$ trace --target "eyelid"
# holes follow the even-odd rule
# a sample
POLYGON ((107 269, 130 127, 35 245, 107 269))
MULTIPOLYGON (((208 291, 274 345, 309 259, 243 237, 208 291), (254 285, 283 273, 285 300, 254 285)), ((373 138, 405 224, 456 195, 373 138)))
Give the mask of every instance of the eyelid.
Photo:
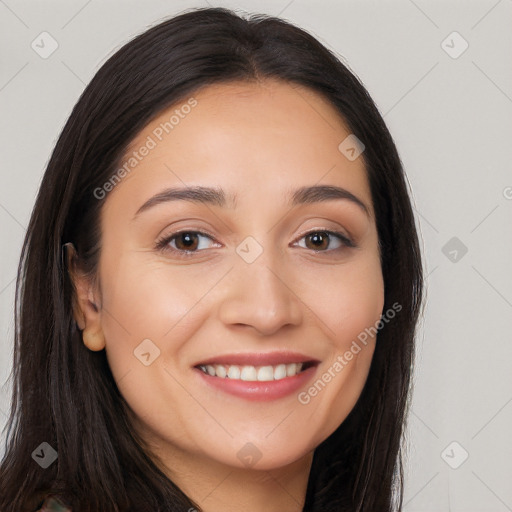
MULTIPOLYGON (((295 243, 304 237, 310 234, 315 233, 325 233, 332 234, 340 238, 341 241, 348 247, 357 247, 352 236, 348 234, 346 234, 339 230, 335 229, 317 227, 315 228, 309 228, 298 235, 293 243, 295 243)), ((320 252, 324 252, 328 253, 333 251, 317 251, 320 252)))
MULTIPOLYGON (((160 237, 156 242, 155 249, 164 252, 170 252, 174 254, 179 258, 189 258, 206 250, 204 249, 192 251, 180 250, 169 247, 170 242, 182 233, 191 233, 209 238, 215 243, 221 245, 214 236, 207 231, 203 230, 185 228, 160 237)), ((324 254, 330 254, 348 248, 356 248, 357 245, 350 236, 338 230, 326 228, 311 228, 304 231, 296 237, 293 243, 295 245, 306 236, 315 233, 326 233, 337 238, 341 242, 342 246, 334 249, 313 251, 315 253, 324 254)), ((306 248, 306 250, 312 250, 306 248)))
POLYGON ((186 229, 180 229, 169 234, 158 238, 155 244, 155 249, 159 250, 164 252, 168 250, 169 251, 184 257, 190 256, 196 253, 202 252, 204 250, 196 251, 186 251, 178 250, 173 248, 169 248, 168 245, 171 241, 182 233, 191 233, 199 235, 204 236, 211 239, 215 243, 220 244, 213 235, 206 230, 190 229, 184 228, 186 229))

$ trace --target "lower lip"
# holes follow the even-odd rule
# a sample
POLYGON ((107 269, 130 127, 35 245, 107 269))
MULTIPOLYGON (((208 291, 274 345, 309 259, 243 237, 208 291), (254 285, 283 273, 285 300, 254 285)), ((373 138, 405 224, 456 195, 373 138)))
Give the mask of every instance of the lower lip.
POLYGON ((278 380, 270 381, 246 381, 212 376, 197 368, 194 368, 206 384, 222 391, 248 400, 257 401, 269 401, 278 399, 287 396, 296 392, 310 380, 315 373, 318 365, 314 365, 296 375, 278 380))

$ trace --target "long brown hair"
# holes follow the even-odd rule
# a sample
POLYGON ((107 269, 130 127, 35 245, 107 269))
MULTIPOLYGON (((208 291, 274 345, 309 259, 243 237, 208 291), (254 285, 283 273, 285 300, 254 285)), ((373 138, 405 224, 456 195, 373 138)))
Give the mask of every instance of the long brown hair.
POLYGON ((72 314, 73 291, 61 250, 63 244, 73 242, 83 268, 95 276, 101 247, 99 220, 102 203, 93 192, 112 177, 135 134, 164 109, 209 84, 240 80, 251 81, 268 77, 306 86, 328 100, 365 147, 363 155, 375 210, 385 290, 384 311, 397 302, 402 308, 393 320, 385 324, 379 334, 367 382, 354 409, 338 429, 315 450, 304 510, 310 512, 388 512, 401 509, 403 488, 402 439, 410 396, 415 331, 422 301, 423 279, 419 245, 406 179, 394 142, 379 112, 364 86, 344 64, 310 34, 279 18, 264 15, 240 16, 224 8, 192 9, 156 25, 122 47, 100 68, 77 102, 57 142, 42 181, 22 248, 16 288, 12 407, 7 427, 6 453, 0 464, 0 512, 34 511, 49 493, 61 494, 76 511, 186 511, 200 508, 158 469, 131 428, 124 402, 111 373, 104 351, 92 352, 84 346, 72 314), (55 463, 43 470, 30 455, 44 441, 59 453, 55 463))

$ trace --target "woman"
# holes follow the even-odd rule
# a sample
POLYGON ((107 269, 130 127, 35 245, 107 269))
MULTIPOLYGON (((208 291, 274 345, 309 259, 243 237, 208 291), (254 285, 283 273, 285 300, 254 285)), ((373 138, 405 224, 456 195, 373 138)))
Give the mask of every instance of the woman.
POLYGON ((26 237, 18 279, 13 400, 6 455, 0 466, 0 511, 28 510, 137 511, 245 510, 330 511, 388 511, 402 509, 401 441, 409 399, 415 328, 421 304, 422 275, 419 245, 404 173, 394 143, 374 103, 357 78, 311 35, 280 19, 259 15, 245 19, 225 9, 211 8, 189 11, 155 26, 124 46, 103 65, 78 101, 60 137, 44 175, 26 237))

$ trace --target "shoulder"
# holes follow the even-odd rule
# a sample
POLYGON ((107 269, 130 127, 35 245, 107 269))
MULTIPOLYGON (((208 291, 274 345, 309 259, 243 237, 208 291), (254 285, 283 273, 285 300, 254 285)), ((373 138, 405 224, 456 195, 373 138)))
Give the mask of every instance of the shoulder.
POLYGON ((71 512, 71 508, 69 508, 65 505, 56 497, 50 497, 45 500, 41 507, 35 512, 71 512))

